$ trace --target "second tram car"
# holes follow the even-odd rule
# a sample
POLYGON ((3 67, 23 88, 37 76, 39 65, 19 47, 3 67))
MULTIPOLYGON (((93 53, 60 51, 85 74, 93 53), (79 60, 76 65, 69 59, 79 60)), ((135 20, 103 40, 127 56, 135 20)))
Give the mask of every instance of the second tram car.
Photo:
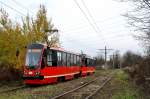
POLYGON ((84 76, 94 73, 95 69, 94 62, 94 60, 90 58, 85 57, 87 56, 82 57, 82 55, 66 51, 60 48, 49 48, 48 46, 41 44, 30 44, 29 46, 28 44, 27 50, 25 63, 23 75, 24 81, 27 84, 46 84, 53 83, 57 82, 61 80, 67 80, 75 78, 75 77, 84 76))

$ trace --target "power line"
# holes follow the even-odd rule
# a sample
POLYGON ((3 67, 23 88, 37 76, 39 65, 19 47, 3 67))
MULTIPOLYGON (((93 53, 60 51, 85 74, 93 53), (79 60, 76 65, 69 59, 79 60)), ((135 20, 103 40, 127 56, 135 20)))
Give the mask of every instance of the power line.
MULTIPOLYGON (((87 15, 84 11, 80 6, 79 3, 76 0, 74 0, 77 5, 86 18, 86 20, 88 18, 88 23, 90 21, 91 24, 90 25, 92 24, 92 27, 94 27, 95 30, 95 26, 93 26, 93 25, 87 16, 87 15)), ((93 16, 91 14, 85 3, 84 3, 84 1, 82 1, 86 9, 86 8, 91 18, 92 18, 93 21, 94 21, 94 19, 93 16)), ((96 33, 97 33, 97 30, 96 30, 96 33)), ((93 22, 96 23, 96 22, 93 22)), ((97 27, 97 25, 96 26, 97 27)), ((97 29, 98 29, 98 28, 97 29)), ((100 29, 99 30, 100 30, 100 29)))
MULTIPOLYGON (((125 41, 127 38, 125 37, 112 38, 112 39, 109 39, 109 41, 112 43, 113 40, 114 42, 117 41, 117 42, 125 41), (118 41, 119 40, 119 41, 118 41)), ((98 45, 98 41, 87 41, 91 43, 88 43, 88 45, 90 45, 90 48, 92 45, 98 45), (95 42, 97 42, 96 44, 95 42), (93 44, 94 43, 94 44, 93 44)), ((83 42, 88 39, 82 39, 82 40, 80 40, 80 42, 83 42)), ((79 41, 79 40, 76 40, 76 41, 79 41)), ((74 39, 75 42, 75 39, 74 39)), ((73 40, 73 39, 72 40, 73 40)), ((87 43, 87 42, 86 42, 87 43)))
POLYGON ((80 6, 78 2, 75 0, 74 1, 75 3, 83 14, 85 18, 86 18, 88 22, 92 27, 97 34, 97 30, 94 25, 93 25, 88 17, 84 11, 80 6))
MULTIPOLYGON (((90 11, 86 5, 84 1, 85 0, 81 0, 83 5, 85 8, 88 14, 91 18, 91 19, 93 22, 95 26, 98 31, 99 32, 96 32, 99 37, 100 35, 99 34, 101 31, 95 21, 90 11)), ((101 35, 103 37, 104 41, 104 43, 106 43, 105 38, 101 35)))
POLYGON ((31 13, 32 12, 33 13, 33 12, 23 5, 15 0, 10 0, 16 4, 24 9, 26 9, 27 11, 31 13), (31 11, 31 12, 30 11, 31 11))
MULTIPOLYGON (((100 20, 96 20, 96 22, 97 22, 100 23, 98 22, 104 23, 110 20, 113 21, 115 20, 113 19, 118 19, 118 16, 114 16, 112 17, 108 17, 104 19, 100 20)), ((83 27, 84 26, 88 26, 86 25, 81 25, 84 23, 78 23, 80 24, 76 24, 76 26, 83 27)), ((74 27, 74 25, 69 26, 71 25, 69 24, 62 24, 66 26, 65 27, 71 26, 69 27, 74 27)), ((120 21, 119 20, 119 22, 120 22, 120 21)))
MULTIPOLYGON (((89 49, 87 48, 87 44, 80 42, 82 41, 71 39, 69 37, 65 37, 68 39, 63 39, 69 41, 68 43, 67 41, 67 45, 69 43, 71 43, 72 46, 72 42, 78 42, 77 46, 78 44, 78 47, 81 46, 83 47, 83 45, 85 49, 89 49)), ((95 49, 95 48, 91 46, 91 48, 95 49)), ((66 46, 66 43, 63 43, 65 44, 66 46)), ((62 42, 63 42, 63 41, 62 40, 62 42)))
MULTIPOLYGON (((131 33, 124 33, 124 29, 119 29, 121 30, 113 31, 107 31, 112 34, 107 34, 106 36, 104 35, 105 38, 120 37, 127 36, 131 35, 130 36, 135 34, 131 33)), ((74 34, 72 34, 76 31, 72 32, 61 31, 65 34, 71 36, 69 37, 74 36, 79 36, 81 34, 76 34, 78 33, 74 34), (66 33, 64 33, 64 32, 65 32, 66 33)), ((87 38, 89 36, 87 35, 86 35, 87 38)), ((84 33, 85 33, 85 32, 84 31, 84 33)), ((84 37, 85 37, 85 36, 84 36, 84 37)))
MULTIPOLYGON (((90 12, 89 10, 85 3, 83 0, 81 0, 84 6, 88 13, 88 14, 91 18, 97 29, 100 32, 100 30, 99 27, 97 25, 91 13, 90 12)), ((83 11, 82 9, 79 9, 83 11)), ((81 7, 78 7, 81 8, 81 7)), ((97 30, 96 33, 97 33, 97 30)), ((76 2, 78 2, 76 1, 76 2)), ((78 4, 80 6, 79 4, 78 4)), ((86 16, 88 16, 86 15, 86 16)), ((84 12, 85 13, 85 12, 84 12)), ((85 15, 85 14, 84 14, 85 15)))
POLYGON ((150 8, 150 2, 149 4, 148 0, 143 0, 146 5, 150 8))
MULTIPOLYGON (((125 36, 123 33, 122 35, 116 35, 117 37, 116 38, 111 38, 107 40, 113 40, 114 41, 114 40, 117 40, 117 41, 120 40, 121 41, 122 40, 122 41, 126 41, 124 39, 128 39, 126 38, 128 36, 128 37, 132 37, 130 35, 125 36)), ((77 39, 70 39, 70 37, 67 36, 67 37, 65 36, 65 38, 67 38, 67 39, 64 39, 68 41, 68 37, 70 39, 69 41, 72 41, 73 40, 73 41, 77 41, 78 42, 80 41, 80 43, 85 41, 88 40, 88 42, 92 42, 95 43, 95 42, 99 42, 97 40, 94 40, 94 41, 93 40, 91 41, 91 38, 90 41, 89 40, 88 38, 86 38, 84 39, 83 37, 82 40, 77 40, 77 39)), ((90 44, 88 43, 88 45, 92 46, 91 45, 95 45, 95 44, 90 44)), ((97 44, 96 45, 97 45, 97 44)))
POLYGON ((8 5, 1 1, 0 0, 1 4, 3 4, 5 6, 18 13, 21 15, 26 16, 26 15, 12 7, 8 5))
MULTIPOLYGON (((98 36, 100 31, 101 33, 101 31, 95 21, 91 13, 83 0, 81 0, 88 14, 92 20, 94 24, 94 27, 93 24, 91 22, 90 20, 90 22, 94 28, 96 27, 96 29, 96 33, 98 33, 98 36), (97 29, 98 31, 97 32, 97 29)), ((82 9, 79 4, 76 0, 74 0, 77 5, 80 9, 84 15, 85 17, 86 15, 86 19, 87 17, 89 21, 89 19, 86 14, 82 9)), ((103 38, 104 39, 104 43, 106 43, 105 39, 103 38)))
POLYGON ((101 31, 95 21, 93 17, 85 3, 84 0, 81 0, 84 6, 87 11, 87 12, 91 18, 96 27, 99 32, 101 32, 101 31))
MULTIPOLYGON (((88 26, 86 27, 79 27, 65 30, 62 31, 65 32, 70 32, 71 31, 76 32, 80 32, 80 29, 82 31, 83 30, 87 30, 88 26)), ((111 32, 112 28, 113 30, 116 29, 114 30, 119 30, 121 29, 116 26, 121 25, 123 24, 115 24, 111 25, 112 24, 108 25, 107 24, 107 28, 110 28, 106 30, 110 30, 106 32, 111 32), (113 27, 117 27, 118 28, 113 28, 113 27)), ((107 29, 104 28, 100 30, 104 31, 107 29)), ((121 28, 124 28, 120 30, 122 30, 127 29, 123 27, 121 28)))
MULTIPOLYGON (((90 45, 90 47, 92 47, 93 49, 95 49, 95 47, 91 45, 95 45, 95 44, 87 44, 86 45, 84 43, 82 43, 83 42, 75 39, 70 39, 70 37, 67 37, 68 38, 63 40, 62 38, 62 41, 66 40, 70 42, 67 42, 67 45, 68 43, 72 43, 72 42, 80 42, 80 43, 78 43, 80 46, 87 46, 87 45, 89 46, 90 45)), ((122 40, 125 41, 125 40, 122 39, 126 39, 126 38, 124 38, 124 36, 121 36, 121 38, 120 39, 122 40)), ((112 38, 112 40, 116 38, 112 38)), ((106 56, 107 56, 107 52, 106 52, 106 56)), ((111 49, 109 49, 110 51, 111 49)), ((118 41, 117 41, 118 42, 118 41)), ((65 44, 66 44, 66 43, 65 44)), ((96 44, 97 45, 97 44, 96 44)), ((107 49, 107 48, 106 48, 107 49)), ((106 60, 107 60, 107 59, 106 60)))

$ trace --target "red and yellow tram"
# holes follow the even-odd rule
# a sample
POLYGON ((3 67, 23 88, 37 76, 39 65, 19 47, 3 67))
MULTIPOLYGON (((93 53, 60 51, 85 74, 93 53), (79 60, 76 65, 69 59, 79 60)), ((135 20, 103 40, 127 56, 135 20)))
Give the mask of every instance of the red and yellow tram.
POLYGON ((49 48, 48 46, 41 44, 31 44, 27 46, 27 51, 25 63, 23 77, 25 83, 28 84, 45 84, 54 83, 60 80, 67 80, 75 78, 75 77, 84 76, 94 73, 95 69, 94 62, 94 60, 90 58, 84 57, 83 58, 81 54, 77 54, 70 52, 64 50, 59 48, 49 48))

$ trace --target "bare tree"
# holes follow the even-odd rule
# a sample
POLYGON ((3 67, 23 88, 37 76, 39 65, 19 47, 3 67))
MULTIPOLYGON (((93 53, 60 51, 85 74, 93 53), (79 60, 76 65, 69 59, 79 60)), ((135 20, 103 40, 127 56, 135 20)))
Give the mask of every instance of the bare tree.
POLYGON ((143 47, 145 47, 147 54, 150 55, 150 0, 120 0, 125 2, 129 1, 133 3, 134 7, 133 9, 125 14, 123 15, 128 18, 128 24, 133 28, 136 33, 137 31, 137 34, 133 36, 137 37, 135 38, 138 40, 142 41, 143 47))
POLYGON ((132 79, 133 80, 137 83, 135 84, 140 84, 146 87, 144 88, 149 90, 149 82, 146 81, 147 76, 149 79, 150 77, 150 0, 120 0, 123 1, 128 1, 132 2, 134 6, 132 7, 131 11, 128 11, 124 16, 128 18, 128 22, 129 24, 134 30, 137 34, 135 36, 136 39, 142 42, 144 49, 145 47, 146 55, 149 57, 143 57, 141 60, 141 57, 128 52, 124 57, 125 60, 126 58, 126 61, 124 60, 125 65, 133 65, 129 70, 128 72, 132 79), (138 62, 139 62, 139 64, 135 64, 138 62))
POLYGON ((140 64, 143 60, 142 56, 140 54, 134 53, 130 51, 128 51, 123 55, 122 60, 123 58, 122 63, 123 68, 124 67, 129 66, 130 67, 137 64, 140 64))

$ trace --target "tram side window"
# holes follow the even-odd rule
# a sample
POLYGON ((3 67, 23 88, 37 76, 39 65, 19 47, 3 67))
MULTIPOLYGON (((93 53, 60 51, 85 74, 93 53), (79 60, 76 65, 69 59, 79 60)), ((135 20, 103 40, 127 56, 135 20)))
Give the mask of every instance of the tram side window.
POLYGON ((74 64, 72 65, 76 66, 77 59, 76 61, 76 55, 74 55, 74 64))
POLYGON ((92 66, 95 66, 95 62, 97 61, 93 60, 92 61, 92 66))
POLYGON ((81 64, 82 66, 86 66, 86 58, 82 56, 81 64))
POLYGON ((57 54, 57 65, 60 66, 62 65, 62 56, 61 52, 58 51, 57 54))
POLYGON ((93 66, 93 61, 94 60, 90 59, 90 66, 93 66))
POLYGON ((57 66, 57 51, 53 50, 52 53, 52 64, 53 66, 57 66))
POLYGON ((66 57, 67 59, 67 55, 64 51, 63 53, 62 58, 62 65, 65 66, 66 66, 67 61, 66 57))
POLYGON ((79 55, 79 66, 81 66, 82 59, 79 55))
POLYGON ((71 65, 72 67, 74 62, 73 58, 73 54, 71 54, 71 65))
POLYGON ((89 62, 90 66, 94 66, 94 60, 92 59, 91 58, 89 62))
POLYGON ((80 66, 80 58, 81 57, 77 56, 77 65, 80 66))
POLYGON ((93 66, 93 61, 94 60, 90 59, 90 64, 89 62, 90 66, 93 66))
POLYGON ((51 50, 47 50, 47 64, 48 66, 52 66, 52 51, 51 50))
POLYGON ((67 66, 70 66, 70 55, 71 54, 67 53, 67 66))
POLYGON ((91 66, 90 61, 90 59, 87 59, 87 66, 91 66))

